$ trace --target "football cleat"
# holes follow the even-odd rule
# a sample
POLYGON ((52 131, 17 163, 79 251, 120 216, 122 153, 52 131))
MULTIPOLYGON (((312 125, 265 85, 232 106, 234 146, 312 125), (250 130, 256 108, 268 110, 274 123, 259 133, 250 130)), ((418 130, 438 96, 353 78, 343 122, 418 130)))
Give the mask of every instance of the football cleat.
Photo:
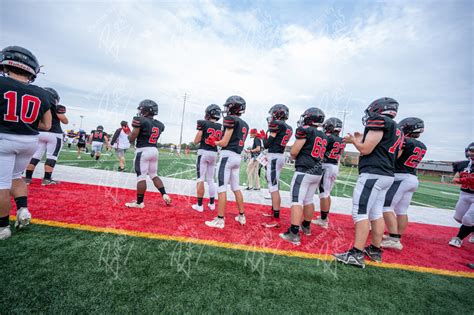
POLYGON ((170 198, 168 194, 165 194, 162 196, 164 201, 165 201, 166 205, 168 206, 172 203, 172 199, 170 198))
POLYGON ((474 243, 474 235, 473 233, 469 239, 469 243, 474 243))
POLYGON ((307 236, 311 236, 311 231, 310 226, 306 227, 305 228, 302 224, 300 228, 300 229, 302 233, 306 235, 307 236))
POLYGON ((288 228, 288 231, 284 233, 280 233, 279 235, 282 239, 291 243, 297 246, 298 246, 301 244, 300 239, 300 235, 298 234, 293 234, 288 228))
POLYGON ((29 225, 30 222, 32 217, 31 218, 31 214, 27 208, 21 207, 17 212, 15 226, 16 229, 21 229, 28 225, 29 225))
POLYGON ((254 191, 260 191, 262 189, 258 188, 253 188, 254 191))
POLYGON ((317 217, 317 218, 311 221, 312 223, 321 227, 325 229, 328 229, 329 225, 329 219, 324 219, 326 220, 321 219, 321 217, 317 217))
POLYGON ((267 221, 262 223, 262 227, 263 226, 267 228, 279 228, 280 226, 280 219, 278 218, 271 218, 267 221))
POLYGON ((199 212, 203 212, 204 211, 203 206, 199 206, 198 204, 193 204, 192 207, 192 209, 199 212))
POLYGON ((393 249, 402 250, 403 249, 403 245, 401 244, 400 239, 389 237, 383 240, 382 239, 381 246, 383 248, 389 248, 393 249))
POLYGON ((130 202, 125 204, 126 207, 132 208, 136 208, 143 209, 145 206, 143 202, 141 203, 137 203, 137 201, 133 200, 135 201, 130 202))
POLYGON ((372 246, 367 246, 364 250, 364 254, 366 255, 372 260, 379 263, 382 262, 382 250, 375 248, 372 246))
POLYGON ((267 212, 262 213, 262 216, 267 217, 274 217, 274 213, 273 210, 269 209, 271 210, 265 211, 267 212))
POLYGON ((333 254, 334 258, 335 257, 336 261, 343 263, 347 265, 351 265, 362 268, 365 268, 365 263, 364 254, 362 253, 357 253, 352 249, 344 253, 337 254, 333 254))
POLYGON ((449 241, 449 245, 455 247, 460 248, 462 244, 462 240, 458 237, 454 237, 449 241))
POLYGON ((32 181, 32 179, 30 178, 23 178, 24 181, 26 185, 30 185, 32 181))
POLYGON ((4 240, 8 239, 11 235, 10 225, 5 227, 0 227, 0 240, 4 240))
POLYGON ((209 210, 214 211, 216 206, 215 207, 215 203, 209 203, 208 206, 209 210))
POLYGON ((253 190, 253 188, 249 186, 244 189, 248 191, 253 190))
POLYGON ((52 179, 43 179, 42 182, 42 186, 53 185, 59 184, 59 182, 52 179))
POLYGON ((236 216, 235 219, 238 222, 242 225, 245 225, 246 223, 246 219, 245 214, 240 214, 236 216))
POLYGON ((215 217, 212 221, 206 221, 205 224, 210 227, 216 228, 223 229, 225 225, 225 221, 224 218, 215 217))

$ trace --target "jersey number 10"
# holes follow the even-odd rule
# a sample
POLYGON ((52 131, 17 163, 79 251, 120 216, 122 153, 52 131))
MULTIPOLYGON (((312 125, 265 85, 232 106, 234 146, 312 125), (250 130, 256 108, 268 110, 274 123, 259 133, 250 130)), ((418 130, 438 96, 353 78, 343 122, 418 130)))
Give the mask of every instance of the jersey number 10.
POLYGON ((13 122, 18 122, 20 118, 22 122, 26 124, 30 124, 36 121, 38 117, 41 103, 40 99, 38 97, 30 95, 23 95, 21 99, 20 109, 21 115, 20 117, 17 114, 17 92, 13 91, 9 91, 4 93, 4 97, 7 101, 7 111, 4 115, 4 121, 13 122))

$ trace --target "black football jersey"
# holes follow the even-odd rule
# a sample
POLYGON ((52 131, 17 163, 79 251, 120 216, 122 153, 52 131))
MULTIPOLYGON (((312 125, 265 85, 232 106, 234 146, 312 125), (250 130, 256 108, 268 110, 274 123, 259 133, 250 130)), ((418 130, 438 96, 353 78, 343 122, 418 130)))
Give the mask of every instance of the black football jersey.
POLYGON ((104 142, 104 139, 106 135, 106 133, 102 131, 94 130, 92 132, 91 130, 92 141, 99 142, 104 142))
POLYGON ((403 150, 401 156, 396 160, 395 169, 395 173, 408 173, 413 175, 417 175, 416 169, 418 165, 422 160, 425 154, 427 149, 425 145, 420 141, 416 139, 412 138, 404 138, 403 150))
POLYGON ((84 132, 79 132, 78 137, 78 143, 81 143, 82 144, 86 142, 86 133, 84 132))
POLYGON ((345 147, 345 143, 344 143, 342 138, 336 135, 332 134, 327 134, 328 140, 328 142, 326 150, 324 157, 323 163, 335 164, 337 165, 345 147))
POLYGON ((321 131, 314 127, 309 126, 297 127, 295 136, 297 140, 300 139, 306 139, 306 141, 295 160, 295 169, 296 171, 314 175, 322 175, 322 164, 327 146, 328 140, 327 136, 321 131))
MULTIPOLYGON (((253 149, 255 149, 260 146, 261 150, 262 148, 262 140, 257 137, 254 137, 252 148, 253 149)), ((252 151, 251 156, 255 158, 256 157, 261 153, 259 152, 253 152, 252 151)))
POLYGON ((0 76, 0 133, 27 135, 35 135, 39 134, 38 129, 38 125, 44 113, 48 111, 55 102, 52 95, 43 89, 35 85, 23 83, 8 77, 4 77, 0 76))
POLYGON ((270 153, 283 153, 285 150, 285 148, 293 133, 292 127, 287 124, 283 121, 273 120, 268 125, 268 131, 271 133, 276 133, 276 135, 272 142, 267 145, 268 151, 270 153))
POLYGON ((61 128, 61 123, 57 115, 57 109, 55 104, 54 104, 50 107, 52 118, 52 122, 51 129, 49 130, 44 130, 40 128, 39 131, 47 131, 53 133, 63 133, 62 126, 61 128))
POLYGON ((403 144, 403 135, 401 130, 397 126, 394 120, 388 117, 380 115, 375 115, 367 120, 363 136, 363 141, 370 130, 383 131, 383 136, 381 140, 370 154, 366 155, 361 155, 359 161, 359 173, 368 173, 389 176, 394 176, 395 160, 397 155, 403 144))
POLYGON ((228 144, 226 147, 222 147, 223 150, 228 150, 240 154, 242 151, 248 134, 249 128, 248 124, 243 120, 239 117, 230 115, 225 117, 224 116, 223 131, 223 135, 225 134, 225 130, 229 129, 233 129, 233 132, 228 144))
MULTIPOLYGON (((474 163, 469 161, 470 160, 466 160, 464 161, 454 162, 453 165, 453 169, 454 173, 458 173, 460 174, 460 178, 474 178, 474 163)), ((461 186, 461 190, 468 193, 474 194, 474 185, 469 185, 465 184, 461 186)))
POLYGON ((217 152, 217 148, 216 146, 212 146, 207 143, 209 137, 212 136, 218 139, 218 140, 222 139, 222 124, 216 122, 205 120, 198 120, 197 123, 197 130, 201 130, 202 131, 202 135, 199 148, 204 150, 217 152))
POLYGON ((139 116, 141 117, 134 117, 132 124, 133 127, 139 127, 140 131, 138 136, 136 140, 136 148, 147 147, 157 147, 157 142, 162 133, 166 129, 163 123, 150 117, 139 116))

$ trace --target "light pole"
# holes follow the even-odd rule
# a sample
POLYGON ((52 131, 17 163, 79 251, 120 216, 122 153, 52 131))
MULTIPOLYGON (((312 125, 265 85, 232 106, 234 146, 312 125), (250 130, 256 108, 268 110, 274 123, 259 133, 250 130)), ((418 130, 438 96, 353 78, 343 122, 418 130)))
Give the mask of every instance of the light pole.
POLYGON ((80 123, 80 129, 82 129, 82 125, 84 116, 82 115, 80 115, 80 120, 81 118, 80 123))
POLYGON ((183 107, 182 116, 181 124, 180 135, 179 144, 178 144, 180 149, 181 147, 182 137, 183 129, 184 117, 185 113, 185 109, 186 103, 187 95, 185 92, 184 97, 183 107))

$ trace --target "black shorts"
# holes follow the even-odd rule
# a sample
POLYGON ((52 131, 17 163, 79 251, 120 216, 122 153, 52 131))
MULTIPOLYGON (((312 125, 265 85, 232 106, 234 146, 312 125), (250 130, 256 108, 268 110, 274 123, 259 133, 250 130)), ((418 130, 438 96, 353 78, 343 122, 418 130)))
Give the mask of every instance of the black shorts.
POLYGON ((85 148, 86 144, 84 143, 78 142, 77 145, 78 148, 85 148))

